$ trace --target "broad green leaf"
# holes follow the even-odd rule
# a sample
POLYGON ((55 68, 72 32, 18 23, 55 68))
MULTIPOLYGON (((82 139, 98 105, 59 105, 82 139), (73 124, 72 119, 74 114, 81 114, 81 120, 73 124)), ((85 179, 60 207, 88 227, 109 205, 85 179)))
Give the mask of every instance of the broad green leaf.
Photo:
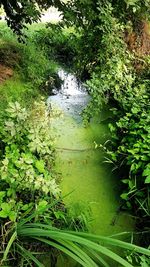
POLYGON ((150 174, 150 168, 146 168, 143 172, 142 175, 145 176, 149 176, 150 174))
POLYGON ((10 211, 9 214, 9 218, 11 221, 15 221, 17 214, 16 215, 15 211, 10 211))
POLYGON ((40 173, 44 173, 45 171, 45 164, 43 160, 39 160, 37 161, 36 161, 35 165, 36 167, 40 173))
POLYGON ((125 200, 129 199, 128 198, 128 194, 127 193, 123 193, 123 195, 122 193, 120 197, 125 200))
POLYGON ((3 218, 7 218, 8 217, 8 213, 3 210, 1 210, 0 213, 0 217, 3 218))
POLYGON ((145 182, 146 184, 150 183, 150 174, 149 176, 147 176, 146 180, 145 178, 145 182))

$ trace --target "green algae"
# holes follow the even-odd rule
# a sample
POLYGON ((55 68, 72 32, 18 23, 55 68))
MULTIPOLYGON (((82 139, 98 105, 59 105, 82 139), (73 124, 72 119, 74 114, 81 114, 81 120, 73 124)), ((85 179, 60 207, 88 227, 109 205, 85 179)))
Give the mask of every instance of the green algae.
MULTIPOLYGON (((49 99, 51 104, 55 108, 58 115, 52 118, 51 126, 55 136, 56 136, 56 148, 57 152, 56 165, 56 171, 62 175, 61 185, 62 195, 65 196, 64 201, 68 209, 75 215, 85 214, 88 225, 89 231, 101 235, 109 236, 124 232, 131 231, 134 229, 134 221, 130 214, 120 211, 120 193, 119 189, 120 185, 120 178, 113 174, 111 165, 105 163, 105 154, 103 150, 99 148, 96 144, 102 144, 111 141, 111 137, 108 126, 108 121, 112 119, 109 107, 104 108, 99 116, 99 117, 92 120, 85 128, 80 113, 89 101, 89 97, 80 84, 77 83, 75 76, 71 75, 68 76, 62 69, 60 75, 65 82, 61 88, 61 92, 49 99)), ((57 267, 74 267, 79 265, 77 264, 64 255, 60 254, 58 258, 57 267)), ((118 266, 111 261, 110 266, 116 267, 118 266)), ((123 253, 118 249, 114 249, 119 254, 123 253)), ((127 237, 123 236, 123 238, 129 241, 127 237)))
POLYGON ((86 127, 81 123, 76 123, 78 122, 64 113, 64 117, 58 118, 53 122, 55 130, 57 136, 56 140, 57 154, 56 168, 58 172, 62 173, 62 179, 61 184, 62 194, 65 195, 72 192, 68 197, 64 199, 65 203, 68 207, 75 208, 79 206, 85 207, 85 212, 88 208, 91 212, 91 220, 89 226, 91 231, 97 234, 108 235, 126 231, 131 231, 133 228, 133 220, 130 215, 124 212, 117 213, 120 205, 119 196, 119 177, 114 176, 110 167, 108 164, 104 163, 104 152, 99 149, 95 149, 95 143, 101 144, 110 139, 110 135, 107 123, 103 122, 93 121, 86 127))

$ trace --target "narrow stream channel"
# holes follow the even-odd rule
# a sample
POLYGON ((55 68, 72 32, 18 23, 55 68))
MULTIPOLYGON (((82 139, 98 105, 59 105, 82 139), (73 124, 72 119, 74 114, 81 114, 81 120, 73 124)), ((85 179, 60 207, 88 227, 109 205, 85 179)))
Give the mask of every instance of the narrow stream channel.
MULTIPOLYGON (((69 196, 64 199, 65 203, 71 210, 77 214, 81 212, 88 212, 90 209, 90 217, 91 219, 89 223, 90 231, 97 234, 108 235, 126 231, 131 231, 133 228, 133 221, 130 215, 124 212, 117 212, 120 205, 118 187, 118 178, 113 175, 110 167, 108 164, 104 164, 104 154, 99 149, 95 149, 94 141, 99 144, 102 143, 111 138, 106 121, 109 115, 109 111, 103 109, 99 119, 91 121, 89 125, 85 128, 82 122, 81 112, 89 101, 89 96, 82 84, 78 82, 75 76, 67 73, 62 68, 59 72, 60 78, 64 81, 59 92, 55 95, 48 98, 52 106, 53 106, 60 110, 62 115, 53 120, 52 126, 56 134, 57 158, 56 167, 58 172, 62 174, 62 178, 61 187, 63 195, 73 192, 69 196)), ((74 266, 65 264, 60 266, 74 266)))

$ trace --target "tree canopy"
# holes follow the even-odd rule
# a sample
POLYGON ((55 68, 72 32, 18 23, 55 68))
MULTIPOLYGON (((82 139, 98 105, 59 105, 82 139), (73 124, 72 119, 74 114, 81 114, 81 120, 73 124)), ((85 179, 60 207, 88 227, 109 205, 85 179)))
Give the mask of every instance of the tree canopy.
POLYGON ((6 14, 6 18, 8 26, 17 34, 22 37, 22 32, 23 28, 26 28, 26 24, 33 24, 31 23, 36 22, 40 19, 43 10, 47 10, 50 6, 55 6, 61 8, 62 8, 63 4, 60 0, 30 0, 32 1, 26 0, 0 0, 0 7, 3 7, 6 14))
POLYGON ((88 22, 95 21, 94 16, 98 14, 98 9, 107 4, 111 4, 114 9, 115 15, 121 17, 124 19, 134 18, 140 16, 148 16, 150 13, 150 0, 125 0, 121 1, 117 0, 106 0, 108 1, 100 0, 95 1, 91 0, 74 0, 74 1, 56 0, 0 0, 0 7, 4 8, 6 14, 6 18, 8 25, 13 31, 19 35, 22 35, 22 30, 27 23, 32 24, 33 22, 37 22, 40 18, 43 10, 47 10, 50 6, 54 6, 64 13, 64 18, 66 18, 66 22, 72 22, 78 26, 87 26, 88 22))

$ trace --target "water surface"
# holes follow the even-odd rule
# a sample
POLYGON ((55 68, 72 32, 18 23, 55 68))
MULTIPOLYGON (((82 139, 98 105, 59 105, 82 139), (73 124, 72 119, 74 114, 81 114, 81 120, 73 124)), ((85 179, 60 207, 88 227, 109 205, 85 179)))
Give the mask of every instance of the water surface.
POLYGON ((80 213, 81 211, 90 212, 89 223, 90 231, 98 234, 109 235, 134 229, 133 228, 133 221, 130 215, 124 212, 117 212, 120 205, 119 194, 119 177, 114 176, 109 165, 104 163, 104 155, 103 151, 99 149, 95 149, 95 143, 102 144, 111 138, 106 120, 110 113, 108 108, 102 111, 98 119, 95 119, 85 128, 82 122, 81 112, 90 99, 88 94, 83 86, 78 81, 74 75, 69 74, 60 69, 59 74, 60 78, 64 81, 60 91, 55 95, 49 98, 51 105, 56 107, 61 111, 61 115, 54 119, 52 125, 57 137, 56 139, 57 155, 56 167, 58 172, 62 173, 62 180, 61 184, 62 194, 65 195, 72 192, 68 197, 64 199, 65 203, 69 208, 73 209, 76 214, 80 213))

